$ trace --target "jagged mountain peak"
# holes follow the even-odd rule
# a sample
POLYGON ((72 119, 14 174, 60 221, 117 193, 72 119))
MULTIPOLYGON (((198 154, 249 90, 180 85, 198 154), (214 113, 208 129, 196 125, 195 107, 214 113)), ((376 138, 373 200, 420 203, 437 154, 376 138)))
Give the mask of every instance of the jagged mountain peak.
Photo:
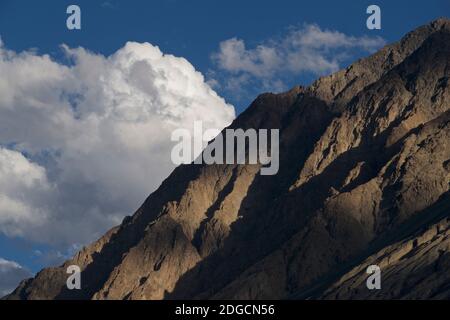
MULTIPOLYGON (((420 253, 420 257, 408 259, 412 263, 433 262, 448 242, 435 239, 449 233, 444 222, 427 238, 428 231, 437 220, 446 218, 449 203, 450 159, 449 79, 450 75, 450 20, 442 18, 407 34, 404 38, 332 75, 321 78, 308 87, 296 87, 284 94, 262 94, 232 123, 231 128, 280 128, 280 171, 274 176, 259 176, 260 165, 183 165, 177 168, 145 202, 137 212, 96 242, 80 251, 76 256, 59 267, 44 269, 33 279, 24 281, 8 299, 62 299, 67 298, 104 299, 223 298, 235 298, 344 297, 344 293, 336 293, 336 286, 343 284, 352 289, 351 297, 359 297, 360 278, 356 280, 367 261, 379 261, 385 268, 401 268, 398 259, 383 260, 377 252, 393 254, 416 240, 427 245, 408 254, 420 253), (65 286, 66 266, 76 264, 82 268, 83 290, 69 291, 65 286)), ((435 280, 428 285, 409 285, 417 296, 426 295, 435 289, 436 295, 450 297, 450 292, 435 280)), ((376 298, 391 296, 380 291, 376 298)))

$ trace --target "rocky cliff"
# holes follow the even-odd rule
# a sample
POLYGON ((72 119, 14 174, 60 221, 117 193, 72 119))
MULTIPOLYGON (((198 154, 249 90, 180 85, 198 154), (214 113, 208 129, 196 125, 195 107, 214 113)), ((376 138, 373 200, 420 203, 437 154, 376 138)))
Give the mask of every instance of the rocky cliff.
POLYGON ((96 242, 85 248, 60 267, 44 269, 33 279, 25 280, 7 299, 153 299, 202 298, 260 299, 313 298, 317 299, 400 298, 450 298, 450 80, 450 19, 439 19, 408 34, 401 41, 385 47, 370 57, 360 60, 343 70, 318 80, 309 87, 297 87, 283 94, 262 94, 232 123, 231 128, 280 128, 280 171, 274 176, 259 175, 260 165, 183 165, 177 168, 144 203, 139 210, 96 242), (379 264, 382 274, 382 290, 368 290, 365 285, 366 267, 371 264, 379 264), (77 264, 82 268, 82 290, 66 290, 66 266, 77 264))

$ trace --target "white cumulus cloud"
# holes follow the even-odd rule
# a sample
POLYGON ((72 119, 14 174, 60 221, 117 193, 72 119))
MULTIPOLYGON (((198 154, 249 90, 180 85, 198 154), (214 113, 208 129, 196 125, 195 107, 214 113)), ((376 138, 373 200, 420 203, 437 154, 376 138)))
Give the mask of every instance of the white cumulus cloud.
POLYGON ((85 243, 101 235, 106 229, 120 221, 124 215, 131 214, 174 168, 169 156, 173 145, 170 140, 171 132, 178 127, 192 128, 194 121, 202 120, 204 128, 223 128, 234 119, 234 108, 217 95, 205 81, 203 76, 185 59, 162 53, 159 48, 148 43, 130 42, 110 56, 97 55, 82 48, 73 49, 63 46, 68 63, 59 63, 48 56, 29 51, 17 53, 7 49, 0 43, 0 162, 0 232, 8 236, 20 236, 30 240, 68 247, 78 243, 85 243))
POLYGON ((52 189, 48 182, 44 168, 27 160, 20 152, 8 150, 0 147, 0 231, 9 236, 24 236, 24 230, 33 231, 34 227, 44 224, 48 218, 44 209, 48 197, 52 189))

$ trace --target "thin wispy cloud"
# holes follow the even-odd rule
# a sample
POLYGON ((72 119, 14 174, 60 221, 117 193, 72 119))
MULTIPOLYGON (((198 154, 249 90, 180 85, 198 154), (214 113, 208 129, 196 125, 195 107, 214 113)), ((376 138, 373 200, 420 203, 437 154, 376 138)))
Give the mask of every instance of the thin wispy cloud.
POLYGON ((105 1, 101 3, 101 7, 109 9, 116 9, 118 8, 118 4, 114 2, 110 1, 105 1))
POLYGON ((212 59, 218 70, 211 72, 211 77, 215 82, 215 86, 221 86, 229 90, 236 90, 246 85, 256 86, 261 90, 279 91, 286 88, 284 81, 287 77, 293 77, 308 73, 317 76, 325 75, 339 70, 344 62, 354 57, 356 53, 372 53, 384 45, 386 41, 378 36, 364 36, 356 37, 333 30, 323 29, 315 24, 306 24, 301 28, 290 28, 285 35, 264 41, 252 47, 248 47, 244 40, 235 37, 221 42, 218 51, 212 54, 212 59))
POLYGON ((0 257, 0 298, 10 293, 14 290, 17 285, 19 281, 23 280, 24 278, 28 278, 32 276, 32 273, 28 270, 24 268, 16 262, 7 260, 0 257))

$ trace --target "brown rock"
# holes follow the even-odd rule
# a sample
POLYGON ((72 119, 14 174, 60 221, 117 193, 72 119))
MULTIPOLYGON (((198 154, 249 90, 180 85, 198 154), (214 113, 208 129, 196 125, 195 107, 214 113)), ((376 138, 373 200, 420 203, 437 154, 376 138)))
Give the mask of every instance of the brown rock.
POLYGON ((449 244, 450 118, 450 20, 439 19, 408 34, 399 42, 385 47, 370 57, 358 61, 344 70, 318 80, 309 88, 297 87, 283 94, 263 94, 230 126, 236 128, 280 128, 280 172, 274 176, 260 176, 258 165, 185 165, 178 167, 146 201, 136 213, 95 243, 84 249, 61 267, 45 269, 19 286, 7 299, 130 299, 217 298, 275 299, 286 298, 449 298, 449 244), (375 292, 364 289, 365 269, 372 262, 379 264, 383 271, 383 290, 375 292), (65 267, 77 263, 82 269, 82 290, 70 291, 65 288, 65 267))

